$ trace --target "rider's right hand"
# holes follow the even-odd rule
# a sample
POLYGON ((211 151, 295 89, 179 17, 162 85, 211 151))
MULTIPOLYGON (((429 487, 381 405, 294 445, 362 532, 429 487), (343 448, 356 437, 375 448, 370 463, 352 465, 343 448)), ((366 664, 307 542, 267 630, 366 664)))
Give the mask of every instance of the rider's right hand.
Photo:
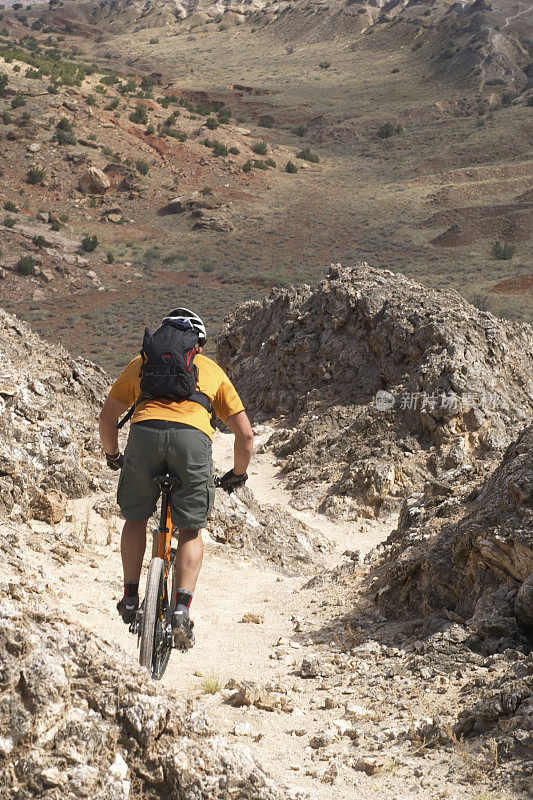
POLYGON ((106 459, 107 464, 109 468, 116 471, 122 469, 124 461, 124 457, 119 450, 116 454, 112 455, 105 453, 106 459))
POLYGON ((218 479, 217 484, 220 488, 224 489, 229 495, 237 488, 245 484, 248 477, 246 473, 238 476, 232 469, 225 473, 222 477, 218 479))

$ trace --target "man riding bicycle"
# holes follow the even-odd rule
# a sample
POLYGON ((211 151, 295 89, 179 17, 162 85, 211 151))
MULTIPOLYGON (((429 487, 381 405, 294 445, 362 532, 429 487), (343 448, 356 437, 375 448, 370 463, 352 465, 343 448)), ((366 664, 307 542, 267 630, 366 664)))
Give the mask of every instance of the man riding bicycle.
POLYGON ((247 481, 246 471, 253 452, 253 433, 242 402, 228 377, 215 362, 201 353, 206 340, 206 329, 200 317, 186 308, 176 308, 164 319, 162 325, 153 335, 146 330, 142 353, 128 364, 111 388, 100 415, 100 437, 108 465, 115 470, 122 469, 116 497, 125 521, 122 532, 121 553, 124 576, 124 595, 117 605, 117 610, 125 623, 130 624, 135 618, 139 605, 138 587, 146 544, 146 526, 157 505, 159 489, 153 482, 154 477, 164 474, 177 475, 181 481, 173 488, 170 498, 172 522, 179 530, 176 564, 177 599, 173 619, 173 637, 175 646, 185 648, 194 645, 193 623, 188 614, 203 558, 201 529, 205 527, 214 502, 214 485, 211 450, 213 431, 210 411, 214 411, 235 435, 233 468, 220 479, 220 486, 229 491, 247 481), (132 405, 131 427, 124 455, 119 452, 117 426, 119 418, 132 405), (158 358, 165 364, 183 363, 179 376, 192 391, 180 389, 167 392, 169 380, 177 380, 172 368, 152 367, 158 358), (176 343, 184 345, 185 360, 176 361, 176 343), (166 347, 157 347, 162 340, 166 347))

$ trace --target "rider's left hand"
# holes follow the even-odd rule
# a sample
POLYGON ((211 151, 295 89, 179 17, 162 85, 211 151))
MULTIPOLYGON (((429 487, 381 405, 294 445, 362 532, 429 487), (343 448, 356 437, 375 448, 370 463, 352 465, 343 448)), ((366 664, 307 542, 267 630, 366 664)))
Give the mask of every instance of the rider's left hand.
POLYGON ((116 454, 112 455, 105 453, 106 459, 107 464, 110 469, 117 471, 123 468, 124 461, 124 457, 119 450, 116 454))

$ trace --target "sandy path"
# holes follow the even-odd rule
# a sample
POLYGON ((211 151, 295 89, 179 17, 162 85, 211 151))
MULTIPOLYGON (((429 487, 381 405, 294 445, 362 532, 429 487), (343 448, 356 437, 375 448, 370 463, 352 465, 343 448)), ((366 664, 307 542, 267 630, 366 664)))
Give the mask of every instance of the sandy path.
MULTIPOLYGON (((295 730, 311 733, 319 727, 321 714, 316 699, 307 695, 294 673, 306 654, 306 635, 295 634, 295 617, 303 620, 303 629, 311 629, 317 621, 311 608, 314 593, 300 588, 307 578, 287 576, 229 552, 206 535, 206 554, 193 605, 197 643, 190 653, 174 655, 160 684, 177 689, 184 698, 194 697, 207 707, 215 728, 232 736, 240 722, 250 723, 237 731, 243 742, 253 748, 258 758, 281 786, 298 784, 321 800, 347 800, 353 796, 346 787, 318 783, 305 765, 309 758, 309 735, 295 735, 295 730), (223 687, 230 678, 261 683, 277 683, 298 693, 297 707, 292 713, 266 712, 254 708, 235 708, 225 702, 220 692, 213 695, 206 692, 206 679, 223 687), (239 621, 247 611, 263 615, 263 624, 244 624, 239 621), (281 638, 285 640, 287 653, 279 661, 275 647, 281 638)), ((75 503, 72 522, 64 523, 78 532, 86 530, 86 549, 65 565, 45 555, 39 571, 51 588, 51 599, 70 609, 75 619, 107 640, 120 644, 132 658, 137 659, 136 641, 116 615, 115 604, 121 595, 121 575, 119 549, 120 520, 105 523, 90 507, 91 498, 75 503)), ((260 501, 277 503, 289 513, 320 529, 333 543, 327 559, 331 566, 338 563, 345 548, 367 550, 388 533, 388 527, 366 523, 337 525, 319 515, 294 511, 289 504, 289 496, 275 476, 275 466, 269 453, 255 457, 250 474, 250 486, 260 501)), ((215 463, 219 472, 230 466, 233 437, 218 434, 214 449, 215 463)), ((43 523, 32 523, 36 533, 43 523)))

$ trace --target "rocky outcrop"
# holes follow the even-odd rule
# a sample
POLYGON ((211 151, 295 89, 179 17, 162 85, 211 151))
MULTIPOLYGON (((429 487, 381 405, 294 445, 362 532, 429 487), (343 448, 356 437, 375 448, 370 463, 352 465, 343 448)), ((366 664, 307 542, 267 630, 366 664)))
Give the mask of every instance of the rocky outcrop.
POLYGON ((283 418, 271 441, 299 507, 317 507, 336 516, 375 515, 389 511, 429 479, 441 479, 449 470, 465 468, 480 458, 487 462, 499 456, 533 411, 533 383, 531 367, 533 332, 529 326, 500 320, 471 306, 457 292, 430 290, 398 274, 358 264, 353 267, 332 266, 327 277, 314 292, 309 286, 274 289, 266 299, 242 304, 229 318, 219 340, 218 359, 239 386, 244 386, 244 403, 256 419, 271 417, 283 418))
POLYGON ((1 763, 0 796, 4 800, 28 800, 39 796, 55 800, 76 800, 81 797, 120 800, 128 798, 167 798, 171 800, 224 800, 237 797, 241 800, 281 800, 283 794, 274 788, 247 748, 231 745, 211 731, 208 721, 201 709, 179 703, 172 694, 160 692, 148 679, 144 670, 126 658, 124 652, 72 623, 62 613, 41 606, 33 608, 5 597, 0 600, 0 727, 0 759, 1 763))
POLYGON ((79 189, 86 194, 103 194, 111 187, 111 181, 105 173, 95 167, 91 167, 83 173, 79 181, 79 189))
POLYGON ((528 427, 507 450, 501 463, 493 473, 481 483, 458 480, 437 493, 428 485, 424 494, 407 502, 402 510, 398 528, 387 541, 383 572, 375 586, 379 605, 391 615, 399 608, 418 614, 429 614, 437 610, 448 610, 470 621, 473 634, 484 648, 500 647, 502 638, 520 639, 519 626, 529 627, 533 618, 533 594, 530 587, 533 576, 533 427, 528 427))
POLYGON ((260 561, 274 566, 289 574, 304 572, 315 566, 320 552, 324 551, 328 543, 326 539, 277 507, 260 505, 248 489, 244 488, 229 496, 224 491, 217 491, 215 507, 208 528, 210 535, 215 541, 229 545, 232 551, 240 552, 256 561, 260 561))
POLYGON ((100 486, 105 477, 97 437, 97 419, 102 397, 108 381, 103 370, 86 360, 73 358, 61 347, 45 342, 18 319, 0 310, 0 514, 0 518, 9 515, 24 519, 34 515, 54 521, 62 513, 55 496, 45 496, 51 490, 59 491, 70 497, 79 497, 100 486))

